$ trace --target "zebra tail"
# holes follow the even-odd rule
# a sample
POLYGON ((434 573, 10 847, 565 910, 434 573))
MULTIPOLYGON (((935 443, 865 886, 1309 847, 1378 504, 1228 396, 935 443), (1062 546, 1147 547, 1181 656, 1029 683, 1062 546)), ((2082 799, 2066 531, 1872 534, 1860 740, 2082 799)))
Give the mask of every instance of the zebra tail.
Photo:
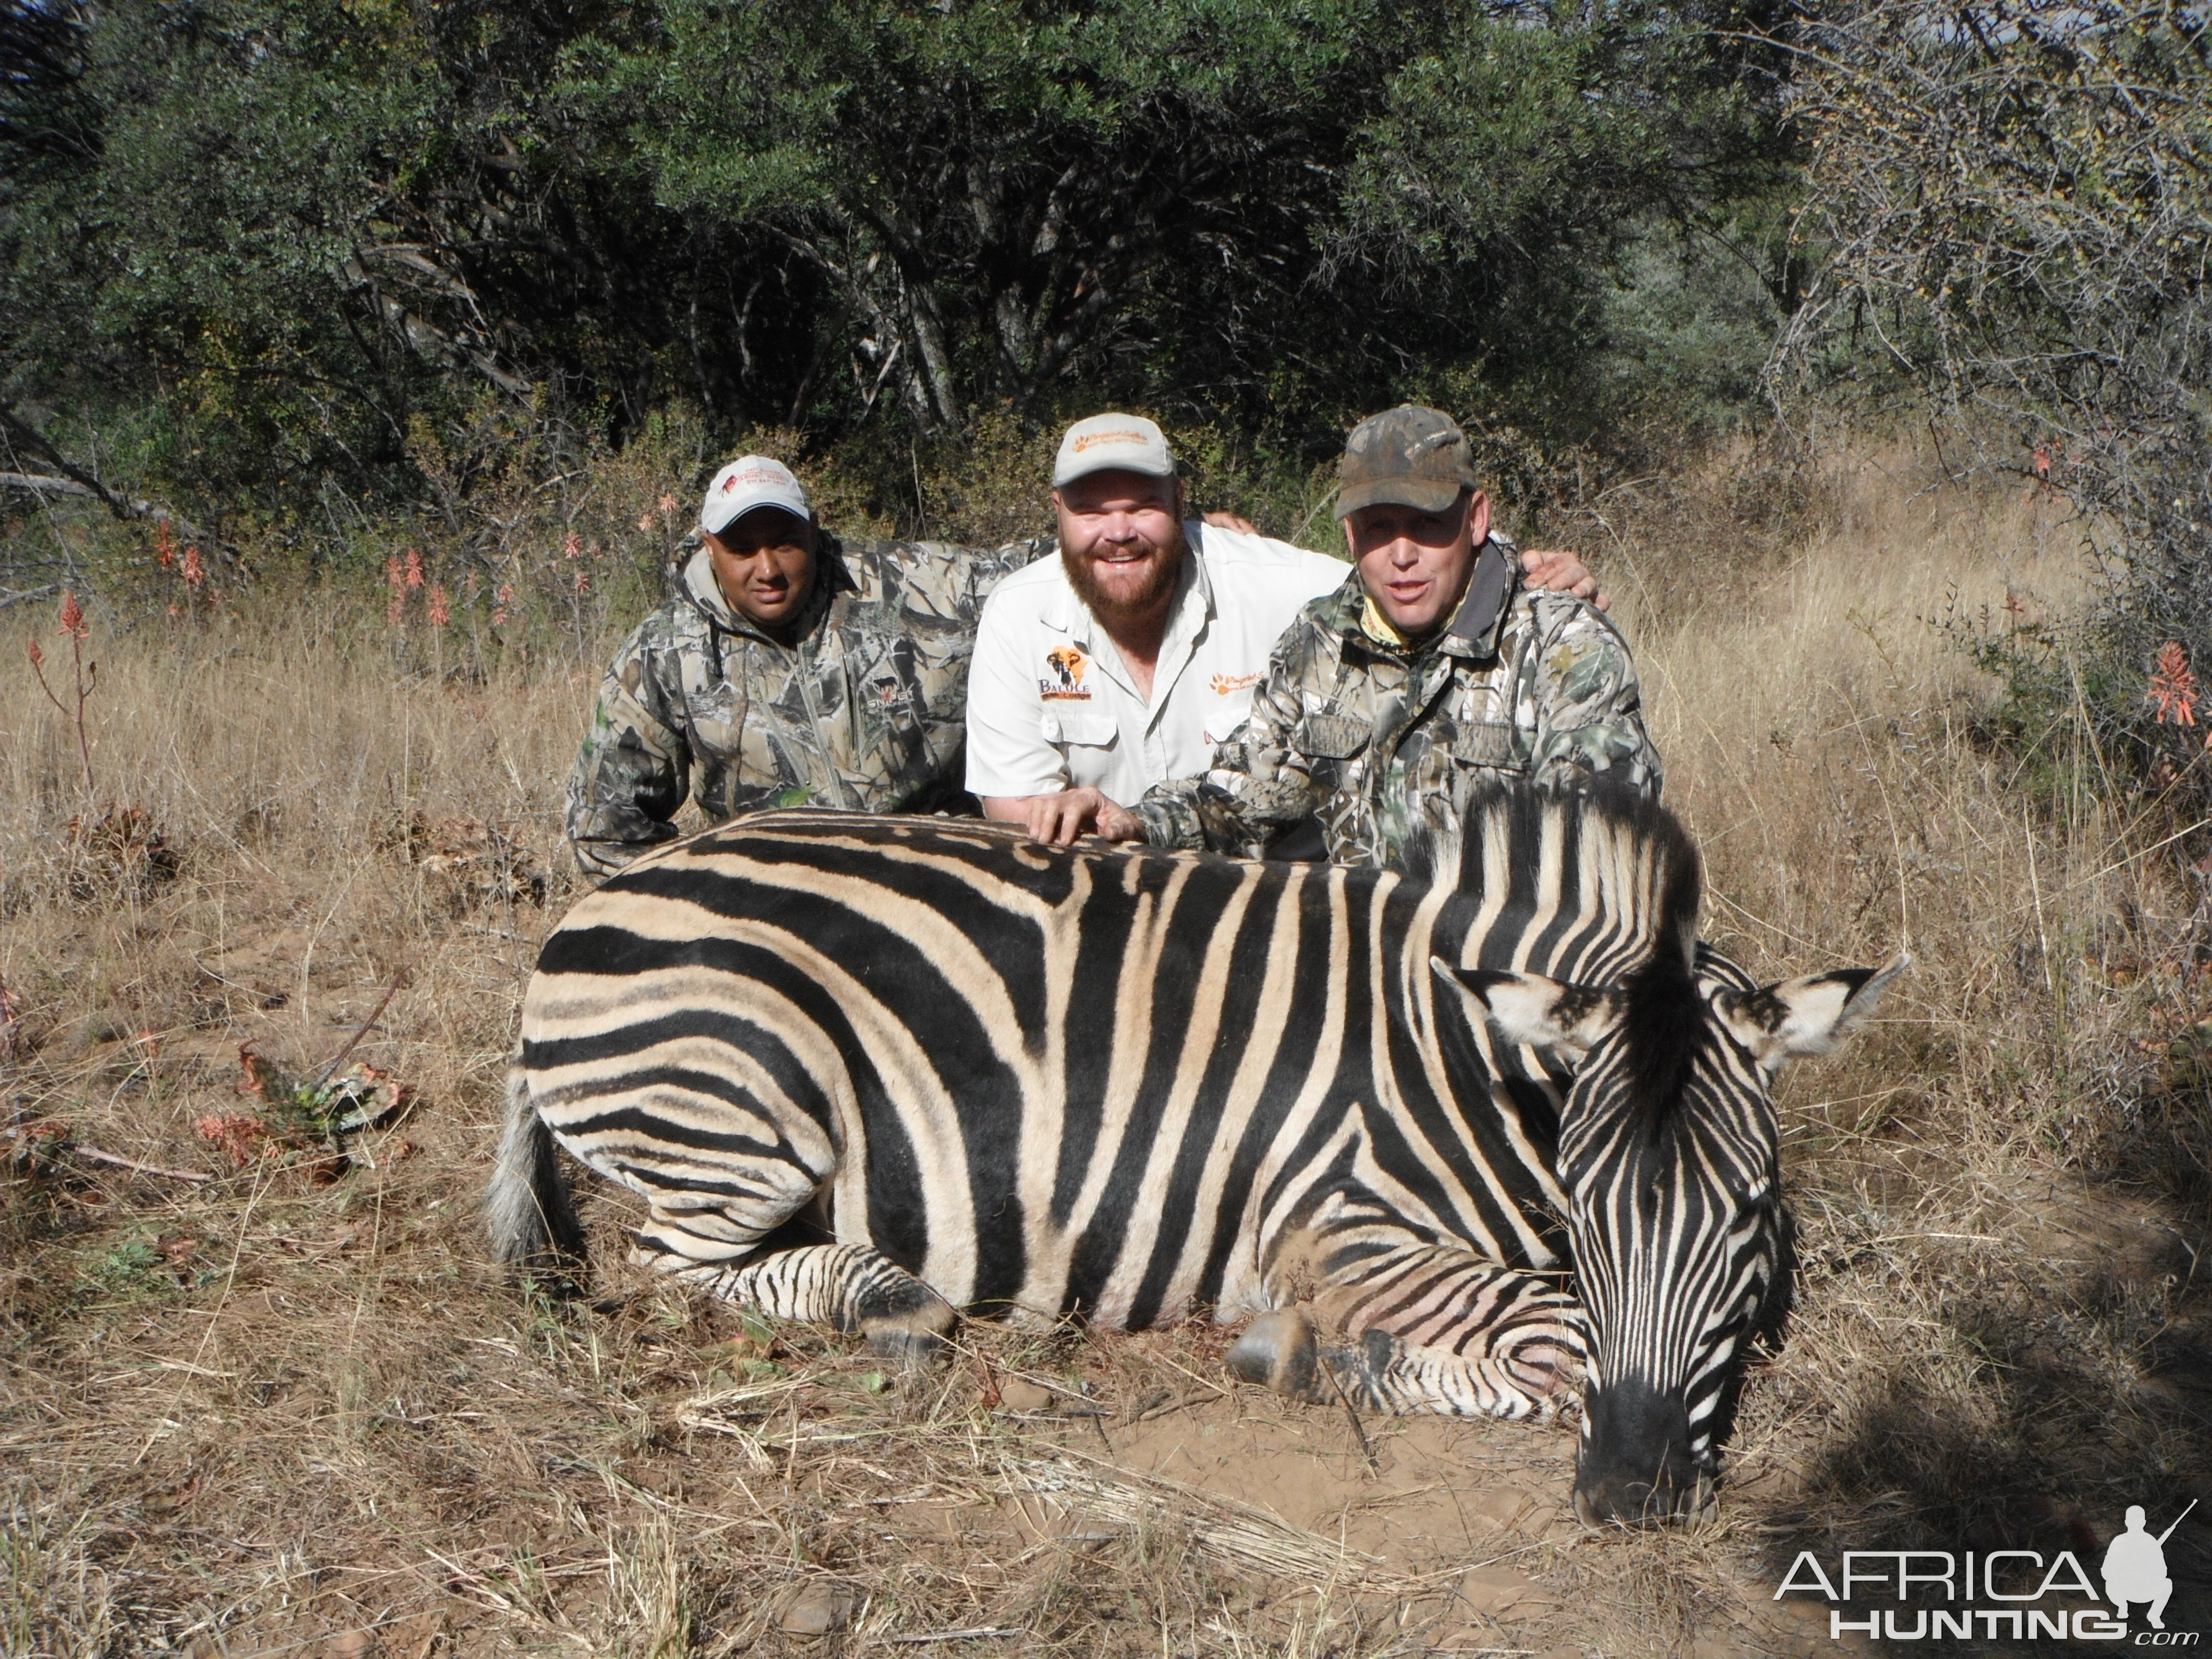
POLYGON ((561 1288, 574 1290, 586 1255, 586 1241, 557 1159, 553 1133, 533 1106, 525 1072, 517 1065, 509 1073, 506 1123, 484 1202, 485 1218, 495 1257, 514 1280, 548 1280, 561 1288))

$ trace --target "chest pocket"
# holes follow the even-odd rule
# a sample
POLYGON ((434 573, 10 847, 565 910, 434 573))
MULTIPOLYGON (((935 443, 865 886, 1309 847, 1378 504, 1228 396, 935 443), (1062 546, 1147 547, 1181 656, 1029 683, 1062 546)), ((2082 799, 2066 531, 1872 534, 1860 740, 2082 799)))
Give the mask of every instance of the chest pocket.
POLYGON ((1525 762, 1515 756, 1514 727, 1505 723, 1483 723, 1462 726, 1450 743, 1448 749, 1453 759, 1462 764, 1514 770, 1525 770, 1525 762))
POLYGON ((1366 721, 1340 715, 1310 714, 1302 718, 1293 732, 1292 743, 1297 750, 1307 755, 1340 760, 1347 760, 1361 753, 1369 744, 1371 726, 1366 721))
POLYGON ((1111 714, 1102 709, 1085 708, 1047 708, 1042 714, 1042 732, 1048 743, 1099 748, 1111 747, 1118 737, 1118 725, 1111 714))

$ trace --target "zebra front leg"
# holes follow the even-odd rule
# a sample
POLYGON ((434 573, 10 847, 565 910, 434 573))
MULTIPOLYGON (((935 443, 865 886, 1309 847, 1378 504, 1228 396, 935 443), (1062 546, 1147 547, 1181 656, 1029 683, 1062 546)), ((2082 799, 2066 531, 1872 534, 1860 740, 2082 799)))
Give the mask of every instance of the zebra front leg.
POLYGON ((769 1318, 829 1324, 842 1331, 859 1331, 866 1335, 872 1352, 911 1368, 925 1367, 940 1352, 957 1317, 951 1307, 931 1288, 872 1248, 845 1243, 794 1247, 735 1264, 695 1263, 672 1254, 657 1256, 651 1264, 718 1297, 756 1310, 769 1318))
POLYGON ((1254 1321, 1231 1348, 1227 1363, 1243 1378, 1309 1401, 1332 1401, 1340 1391, 1351 1404, 1388 1412, 1524 1418, 1553 1416, 1585 1352, 1581 1309, 1552 1276, 1500 1266, 1456 1247, 1411 1244, 1382 1255, 1365 1257, 1323 1284, 1311 1299, 1293 1302, 1254 1321))

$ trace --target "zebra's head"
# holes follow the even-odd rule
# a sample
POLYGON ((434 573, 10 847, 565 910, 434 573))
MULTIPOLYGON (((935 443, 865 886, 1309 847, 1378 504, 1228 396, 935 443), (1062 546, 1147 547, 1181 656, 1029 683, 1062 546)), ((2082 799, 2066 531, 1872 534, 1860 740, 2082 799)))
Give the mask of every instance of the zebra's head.
POLYGON ((1702 889, 1695 849, 1670 817, 1649 808, 1626 815, 1551 799, 1568 821, 1551 845, 1591 885, 1615 888, 1597 911, 1636 916, 1638 926, 1566 958, 1582 970, 1571 978, 1462 966, 1448 969, 1504 1042, 1534 1048, 1570 1071, 1561 1113, 1559 1165, 1579 1290, 1589 1327, 1574 1504, 1584 1522, 1639 1525, 1692 1517, 1707 1510, 1753 1340, 1778 1341, 1790 1308, 1790 1222, 1779 1189, 1778 1133, 1769 1089, 1790 1057, 1827 1052, 1865 1018, 1909 957, 1880 971, 1850 968, 1759 986, 1696 939, 1702 889))

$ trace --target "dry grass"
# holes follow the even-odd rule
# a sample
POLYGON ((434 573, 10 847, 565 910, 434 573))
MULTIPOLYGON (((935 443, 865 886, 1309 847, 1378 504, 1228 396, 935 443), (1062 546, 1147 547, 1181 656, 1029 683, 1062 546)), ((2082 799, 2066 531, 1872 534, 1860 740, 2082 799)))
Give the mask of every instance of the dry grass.
MULTIPOLYGON (((472 1206, 489 1157, 496 1082, 533 948, 570 896, 556 805, 590 684, 550 655, 456 678, 392 646, 380 615, 305 595, 273 619, 94 635, 103 681, 88 713, 101 805, 140 807, 179 859, 172 875, 119 844, 97 857, 65 827, 82 809, 75 740, 24 671, 20 611, 0 641, 0 1648, 12 1654, 723 1653, 1141 1654, 1363 1659, 1427 1652, 1753 1654, 1831 1645, 1774 1608, 1771 1585, 1796 1549, 2102 1540, 2130 1501, 2163 1516, 2207 1488, 2206 1115, 2203 914, 2155 805, 2103 786, 2094 754, 2062 754, 2033 797, 1976 732, 1986 688, 1923 618, 1965 605, 2063 603, 2074 580, 2073 535, 2045 503, 1934 489, 1917 457, 1863 447, 1775 489, 1745 464, 1604 499, 1578 526, 1638 641, 1674 801, 1705 842, 1716 896, 1708 932, 1767 972, 1884 959, 1908 934, 1921 968, 1852 1057, 1805 1066, 1784 1091, 1804 1272, 1793 1340, 1748 1391, 1720 1524, 1663 1538, 1587 1537, 1564 1514, 1571 1435, 1506 1425, 1369 1422, 1380 1472, 1368 1471, 1342 1413, 1284 1405, 1227 1381, 1210 1327, 1103 1339, 972 1328, 948 1370, 900 1379, 830 1334, 762 1328, 639 1282, 620 1266, 620 1201, 589 1194, 605 1308, 521 1302, 486 1271, 472 1206), (235 1161, 195 1123, 263 1110, 236 1093, 241 1042, 290 1079, 316 1073, 398 984, 355 1054, 410 1086, 410 1113, 351 1140, 343 1164, 308 1136, 235 1161), (1052 1391, 1043 1409, 1016 1413, 1020 1382, 1052 1391)), ((2207 1622, 2202 1527, 2170 1543, 2180 1628, 2207 1622)))

